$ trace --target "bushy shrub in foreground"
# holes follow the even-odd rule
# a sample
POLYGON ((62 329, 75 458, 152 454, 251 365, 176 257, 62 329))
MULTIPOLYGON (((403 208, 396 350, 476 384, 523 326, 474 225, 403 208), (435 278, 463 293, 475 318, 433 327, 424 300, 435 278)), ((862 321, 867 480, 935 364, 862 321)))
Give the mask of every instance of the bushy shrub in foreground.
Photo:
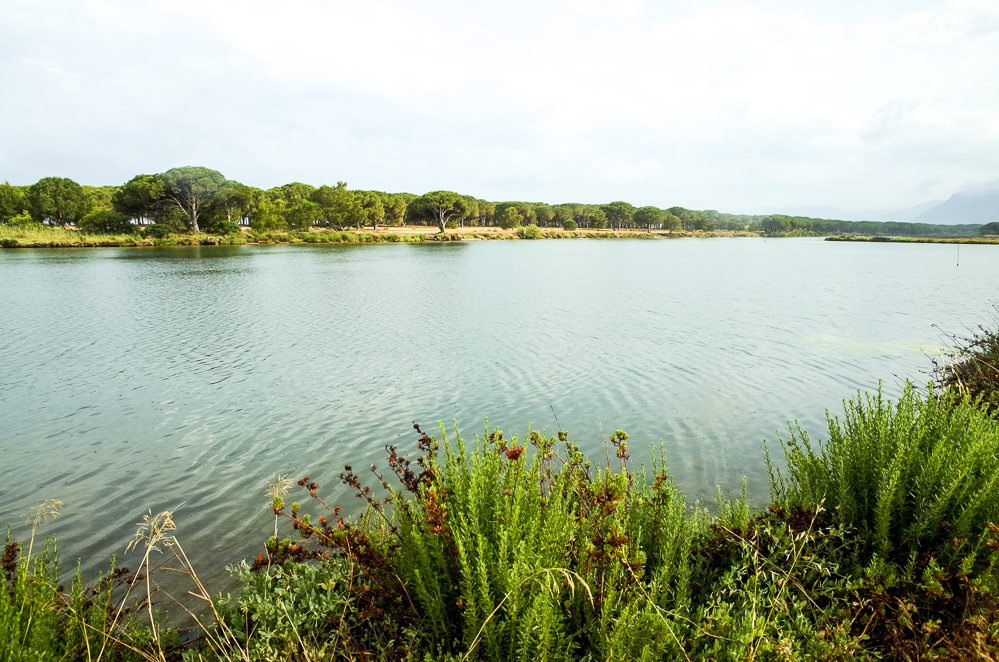
MULTIPOLYGON (((672 607, 686 601, 690 569, 686 559, 696 526, 686 515, 685 501, 662 472, 649 484, 628 471, 627 435, 618 432, 613 439, 617 466, 592 467, 573 444, 531 433, 532 454, 518 441, 493 430, 468 450, 460 436, 453 444, 421 435, 418 457, 411 462, 390 446, 388 461, 392 477, 373 471, 387 496, 377 500, 349 466, 340 477, 370 504, 369 517, 360 524, 347 521, 334 506, 316 521, 276 496, 275 512, 289 516, 306 543, 271 540, 267 548, 274 561, 335 558, 346 558, 356 578, 349 590, 361 613, 378 614, 402 632, 416 632, 416 648, 438 655, 475 650, 482 659, 578 659, 581 651, 600 651, 602 655, 629 657, 648 649, 660 652, 673 646, 666 632, 671 625, 652 606, 651 599, 672 607), (617 630, 624 626, 631 632, 640 623, 657 636, 638 639, 617 630), (636 610, 633 601, 639 590, 649 595, 644 607, 636 610)), ((318 502, 317 485, 308 477, 300 482, 318 502)))
MULTIPOLYGON (((274 514, 291 519, 300 539, 271 538, 255 566, 267 573, 317 560, 324 571, 320 584, 335 587, 345 607, 329 626, 345 655, 446 659, 521 660, 743 659, 763 654, 792 658, 846 655, 858 649, 861 639, 840 621, 850 584, 832 556, 844 543, 821 508, 752 515, 744 500, 728 501, 720 497, 714 518, 701 508, 691 509, 670 479, 660 457, 649 476, 631 469, 627 435, 619 430, 609 440, 607 460, 592 464, 563 433, 551 438, 532 432, 524 443, 495 429, 468 447, 460 436, 437 440, 421 433, 418 456, 410 461, 388 446, 389 475, 370 469, 385 496, 379 498, 350 466, 339 476, 368 506, 367 515, 355 522, 321 500, 318 484, 308 475, 298 482, 324 514, 307 514, 299 502, 288 504, 280 485, 274 489, 274 514)), ((257 616, 271 583, 260 584, 241 572, 246 590, 241 608, 230 604, 230 625, 258 633, 280 611, 268 606, 270 616, 257 616)), ((281 643, 287 652, 303 645, 320 651, 318 640, 290 634, 281 643)))
POLYGON ((888 402, 880 393, 862 396, 846 404, 843 419, 828 417, 829 440, 820 447, 815 446, 803 430, 794 430, 784 446, 789 470, 786 478, 773 473, 773 499, 788 508, 805 507, 823 501, 836 520, 851 531, 870 553, 902 564, 917 554, 929 554, 946 563, 978 564, 989 554, 990 526, 999 521, 999 424, 966 396, 949 389, 920 398, 910 383, 896 403, 888 402))
POLYGON ((276 528, 254 564, 233 568, 243 588, 239 597, 211 600, 175 537, 172 512, 144 518, 130 546, 145 551, 138 567, 147 587, 140 611, 149 628, 124 627, 103 598, 93 613, 53 586, 56 575, 39 565, 37 591, 9 581, 0 600, 0 649, 21 660, 45 644, 65 659, 102 659, 131 653, 162 661, 181 654, 158 624, 150 581, 152 552, 168 552, 209 609, 198 621, 203 637, 182 653, 185 660, 578 660, 994 659, 999 653, 999 534, 996 487, 999 423, 976 407, 977 403, 950 391, 921 397, 909 386, 896 404, 872 394, 849 402, 842 419, 830 418, 828 440, 815 444, 798 429, 784 442, 788 470, 773 473, 773 502, 766 512, 753 512, 744 499, 718 498, 713 511, 689 506, 671 481, 661 454, 648 473, 632 468, 627 434, 615 430, 600 461, 590 461, 566 436, 531 433, 523 440, 488 430, 471 444, 443 432, 436 440, 418 430, 417 454, 410 459, 388 445, 387 472, 372 466, 369 481, 348 465, 339 476, 366 508, 355 518, 324 500, 310 475, 297 482, 312 506, 290 501, 291 480, 279 479, 270 488, 276 528), (103 655, 79 646, 81 633, 110 644, 103 655), (282 520, 296 530, 290 538, 279 535, 282 520), (92 613, 90 626, 80 626, 79 613, 92 613))
POLYGON ((31 516, 32 532, 26 547, 8 533, 0 557, 0 660, 7 662, 36 662, 42 660, 141 660, 147 657, 142 651, 149 645, 148 632, 128 619, 128 609, 115 610, 112 592, 129 580, 128 570, 112 568, 93 585, 84 585, 78 570, 67 590, 62 586, 55 538, 47 540, 40 551, 34 547, 36 528, 56 515, 61 502, 50 500, 40 504, 31 516))

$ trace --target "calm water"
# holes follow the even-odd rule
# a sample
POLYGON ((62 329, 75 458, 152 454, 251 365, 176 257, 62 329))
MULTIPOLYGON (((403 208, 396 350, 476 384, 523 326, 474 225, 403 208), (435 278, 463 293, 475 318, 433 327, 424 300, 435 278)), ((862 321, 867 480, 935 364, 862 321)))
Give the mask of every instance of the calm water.
POLYGON ((990 319, 999 296, 999 247, 962 246, 957 267, 955 246, 830 243, 819 240, 712 239, 708 240, 490 242, 432 245, 0 251, 0 522, 23 526, 23 514, 37 500, 54 497, 65 501, 63 516, 51 526, 68 557, 84 556, 88 571, 104 565, 111 553, 120 553, 142 513, 176 507, 179 535, 202 573, 217 578, 231 560, 256 554, 272 523, 263 489, 272 474, 313 472, 332 496, 344 496, 334 477, 346 462, 362 467, 381 460, 386 442, 412 448, 411 422, 457 421, 468 435, 481 431, 486 418, 510 432, 556 428, 555 417, 586 448, 594 451, 615 427, 629 431, 638 458, 663 439, 673 472, 689 495, 708 498, 716 485, 737 490, 744 475, 755 498, 767 495, 762 440, 777 440, 791 418, 819 432, 825 409, 881 380, 893 395, 904 379, 927 380, 930 355, 943 344, 942 330, 958 332, 990 319))

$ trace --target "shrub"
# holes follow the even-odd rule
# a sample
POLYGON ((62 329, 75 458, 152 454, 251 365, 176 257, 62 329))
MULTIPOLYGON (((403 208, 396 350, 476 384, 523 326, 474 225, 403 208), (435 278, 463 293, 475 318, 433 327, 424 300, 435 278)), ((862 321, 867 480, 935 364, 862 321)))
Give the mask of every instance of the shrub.
POLYGON ((22 211, 6 220, 5 224, 11 227, 31 228, 36 227, 40 227, 42 224, 32 218, 28 211, 22 211))
POLYGON ((531 239, 529 240, 541 239, 544 237, 543 233, 537 225, 532 224, 529 225, 516 228, 516 235, 522 239, 531 239))
POLYGON ((291 562, 255 573, 245 562, 230 568, 230 572, 240 581, 241 589, 238 599, 228 597, 217 600, 222 618, 242 645, 240 649, 251 660, 269 660, 332 659, 338 651, 356 649, 354 630, 364 633, 369 641, 392 633, 388 631, 373 631, 364 627, 364 621, 345 589, 350 581, 350 570, 341 559, 318 565, 291 562))
POLYGON ((235 235, 241 232, 240 227, 237 223, 223 219, 214 219, 203 224, 200 231, 207 233, 217 235, 235 235))
POLYGON ((132 224, 128 216, 113 210, 104 209, 90 212, 80 220, 79 227, 83 232, 98 234, 132 234, 138 231, 136 226, 132 224))
POLYGON ((178 231, 173 227, 166 224, 155 223, 143 227, 141 231, 142 236, 157 239, 161 239, 176 233, 178 231))
POLYGON ((667 475, 661 455, 654 464, 652 481, 629 467, 628 435, 619 430, 610 437, 606 463, 593 466, 563 432, 556 439, 531 432, 524 442, 493 429, 467 447, 461 437, 439 441, 420 432, 418 457, 410 459, 388 446, 388 475, 372 466, 372 474, 386 492, 380 499, 348 465, 339 477, 369 507, 362 519, 349 519, 318 495, 319 485, 307 475, 298 482, 324 514, 316 519, 298 503, 285 504, 288 481, 278 481, 271 489, 275 516, 291 519, 300 539, 271 537, 255 565, 288 591, 283 593, 241 572, 251 602, 242 610, 249 625, 258 625, 256 636, 289 644, 289 622, 302 632, 305 649, 351 657, 505 660, 646 659, 847 659, 862 650, 863 626, 852 632, 850 608, 857 596, 856 581, 839 562, 854 558, 841 550, 848 546, 821 504, 811 509, 780 509, 754 516, 745 498, 719 501, 713 520, 702 509, 690 509, 667 475), (339 649, 309 626, 312 606, 326 599, 341 605, 326 624, 339 649), (273 602, 305 604, 301 617, 285 615, 273 602), (318 587, 330 587, 340 595, 303 599, 318 587), (312 559, 320 563, 307 577, 299 565, 312 559), (283 566, 290 575, 274 575, 276 566, 283 566))
POLYGON ((60 574, 56 542, 54 538, 47 539, 41 552, 33 548, 37 526, 56 515, 62 502, 51 500, 39 504, 32 518, 32 530, 27 549, 8 533, 0 558, 0 659, 12 662, 44 660, 97 659, 101 652, 107 660, 140 660, 146 657, 138 651, 149 644, 147 633, 126 619, 118 628, 112 625, 116 611, 112 602, 112 593, 129 581, 128 570, 114 568, 113 562, 109 572, 92 585, 84 585, 78 568, 67 593, 60 585, 60 574))
POLYGON ((999 520, 999 421, 991 418, 966 396, 949 389, 920 398, 910 383, 894 405, 879 394, 860 396, 846 404, 843 419, 828 417, 829 441, 817 448, 801 428, 793 429, 789 439, 783 442, 788 468, 786 477, 771 471, 773 499, 787 508, 805 507, 824 502, 838 522, 852 531, 862 542, 866 552, 903 564, 916 554, 931 554, 948 564, 979 562, 988 551, 989 527, 999 520))
POLYGON ((969 338, 956 339, 957 346, 943 362, 936 362, 935 370, 938 385, 945 388, 950 388, 978 399, 980 406, 999 415, 999 329, 992 329, 982 326, 969 338))
POLYGON ((562 226, 564 230, 572 232, 576 231, 578 226, 575 220, 571 219, 567 219, 567 220, 563 222, 562 226))
MULTIPOLYGON (((434 656, 474 652, 478 659, 504 660, 513 658, 574 659, 589 651, 605 659, 628 659, 645 654, 679 654, 678 640, 667 633, 673 625, 660 611, 685 605, 692 570, 687 558, 697 525, 686 517, 686 503, 659 462, 654 483, 645 483, 628 469, 627 435, 618 430, 612 438, 614 462, 595 469, 562 432, 557 440, 531 432, 527 444, 494 429, 468 449, 462 439, 439 442, 421 433, 418 458, 410 460, 388 447, 392 481, 372 468, 387 497, 377 500, 348 465, 340 478, 369 504, 369 514, 360 522, 347 521, 336 506, 315 521, 296 503, 287 509, 282 496, 275 495, 274 512, 290 518, 307 543, 272 538, 266 547, 273 562, 332 557, 347 559, 355 574, 345 589, 362 613, 377 613, 404 629, 419 626, 412 644, 434 656), (633 622, 640 622, 648 637, 634 637, 633 622)), ((299 482, 321 506, 317 485, 308 475, 299 482)))

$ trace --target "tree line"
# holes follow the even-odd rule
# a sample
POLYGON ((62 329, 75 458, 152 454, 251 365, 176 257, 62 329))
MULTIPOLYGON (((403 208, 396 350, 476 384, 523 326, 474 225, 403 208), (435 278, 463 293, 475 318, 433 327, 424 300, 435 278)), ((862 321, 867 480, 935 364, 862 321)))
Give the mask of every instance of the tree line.
POLYGON ((133 233, 162 234, 192 232, 230 234, 245 226, 258 230, 308 230, 314 227, 341 230, 355 228, 409 225, 434 225, 441 231, 462 226, 515 228, 529 225, 563 229, 724 230, 761 232, 769 236, 814 235, 845 233, 930 236, 979 234, 982 225, 940 225, 866 221, 858 222, 779 215, 742 215, 678 207, 635 206, 623 200, 602 204, 489 201, 451 191, 432 191, 421 195, 349 189, 344 181, 317 187, 297 181, 265 190, 227 179, 218 171, 202 166, 184 166, 153 174, 140 174, 119 186, 83 186, 69 178, 45 177, 26 187, 0 183, 0 223, 24 225, 72 226, 91 233, 133 233))

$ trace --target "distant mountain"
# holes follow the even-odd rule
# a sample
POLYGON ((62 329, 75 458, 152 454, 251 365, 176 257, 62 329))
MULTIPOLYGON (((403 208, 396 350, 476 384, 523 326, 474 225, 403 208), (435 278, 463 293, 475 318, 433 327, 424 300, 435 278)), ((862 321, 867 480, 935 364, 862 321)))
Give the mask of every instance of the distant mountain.
POLYGON ((855 220, 913 222, 920 214, 942 203, 940 200, 932 200, 910 207, 895 209, 877 209, 863 210, 852 212, 846 212, 846 216, 841 220, 855 220))
POLYGON ((914 218, 915 222, 928 223, 950 224, 969 223, 984 223, 999 221, 999 182, 995 182, 991 185, 954 194, 947 200, 924 211, 914 218))
POLYGON ((952 225, 961 224, 982 224, 999 220, 999 181, 988 186, 971 189, 954 194, 945 201, 935 200, 922 203, 911 207, 890 209, 872 209, 849 211, 832 206, 790 206, 778 208, 760 208, 752 212, 758 214, 781 214, 814 218, 843 220, 850 221, 909 222, 952 225))

